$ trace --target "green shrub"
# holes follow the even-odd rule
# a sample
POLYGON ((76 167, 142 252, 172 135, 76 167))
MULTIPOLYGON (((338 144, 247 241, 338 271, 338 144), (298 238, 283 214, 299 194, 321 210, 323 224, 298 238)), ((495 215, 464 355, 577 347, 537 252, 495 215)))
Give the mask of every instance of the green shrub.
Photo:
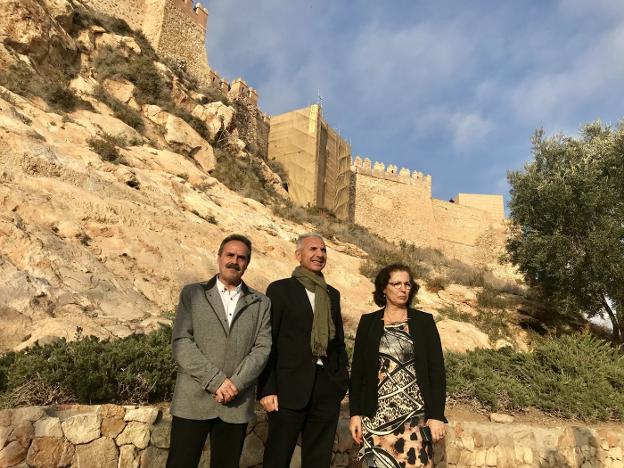
POLYGON ((447 353, 446 360, 449 394, 454 400, 476 402, 489 411, 503 410, 512 411, 533 407, 558 416, 589 421, 624 419, 624 358, 619 350, 614 348, 607 342, 585 333, 541 339, 532 353, 520 353, 508 348, 497 350, 477 350, 464 354, 447 353))
POLYGON ((117 164, 123 161, 118 149, 118 147, 126 148, 128 144, 126 138, 121 135, 114 136, 104 132, 98 136, 89 138, 87 141, 88 147, 101 156, 103 160, 117 164))
POLYGON ((202 87, 199 92, 205 96, 200 102, 202 104, 206 104, 211 102, 215 102, 219 101, 228 106, 232 104, 230 101, 226 94, 225 94, 219 89, 215 87, 202 87))
POLYGON ((442 276, 433 276, 435 277, 426 278, 425 281, 428 289, 437 292, 446 289, 450 285, 450 281, 446 278, 442 276))
POLYGON ((8 387, 8 371, 15 359, 15 352, 9 352, 0 356, 0 393, 5 392, 8 387))
POLYGON ((22 62, 18 62, 10 66, 0 74, 0 84, 15 93, 27 97, 40 97, 49 104, 53 110, 61 112, 71 112, 79 108, 92 110, 93 108, 91 104, 78 97, 69 87, 71 77, 58 70, 46 70, 45 79, 29 66, 22 62))
POLYGON ((493 309, 505 309, 509 303, 503 298, 501 298, 499 292, 489 287, 484 287, 483 289, 477 292, 477 301, 478 305, 484 308, 493 309))
POLYGON ((143 120, 140 113, 115 98, 101 86, 97 86, 94 95, 95 98, 108 106, 113 111, 113 115, 117 118, 138 131, 140 131, 144 128, 143 120))
POLYGON ((277 196, 272 186, 265 176, 260 162, 254 157, 238 157, 226 148, 216 148, 215 151, 217 162, 215 169, 211 174, 228 187, 233 190, 248 198, 252 198, 268 205, 277 196))
POLYGON ((108 79, 123 79, 132 82, 135 86, 135 97, 140 104, 154 104, 163 107, 170 104, 171 85, 164 78, 155 66, 154 59, 146 55, 138 55, 128 50, 128 57, 120 50, 108 46, 100 48, 94 59, 93 64, 97 80, 101 83, 108 79))
POLYGON ((159 330, 147 335, 132 335, 126 338, 113 341, 100 340, 94 337, 82 337, 72 342, 61 340, 42 347, 36 346, 15 354, 6 372, 7 380, 2 401, 6 404, 12 400, 6 397, 16 390, 36 380, 39 385, 82 403, 114 402, 119 403, 140 403, 164 401, 170 399, 173 391, 176 367, 171 354, 171 327, 163 327, 159 330))

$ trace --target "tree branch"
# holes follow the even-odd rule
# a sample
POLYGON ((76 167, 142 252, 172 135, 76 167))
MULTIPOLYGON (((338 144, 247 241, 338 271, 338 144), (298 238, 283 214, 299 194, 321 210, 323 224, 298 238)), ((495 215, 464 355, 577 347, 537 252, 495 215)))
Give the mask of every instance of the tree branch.
POLYGON ((614 312, 610 306, 604 294, 601 294, 601 302, 611 321, 612 322, 613 334, 614 339, 618 342, 622 342, 621 328, 617 318, 614 312))

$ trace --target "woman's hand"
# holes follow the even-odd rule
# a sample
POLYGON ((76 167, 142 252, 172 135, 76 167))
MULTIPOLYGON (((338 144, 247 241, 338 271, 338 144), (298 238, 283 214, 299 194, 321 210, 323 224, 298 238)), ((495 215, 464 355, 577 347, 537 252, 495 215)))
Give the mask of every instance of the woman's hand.
POLYGON ((426 425, 430 428, 433 442, 436 442, 444 438, 446 432, 445 425, 443 421, 432 419, 426 421, 426 425))
POLYGON ((360 416, 351 416, 349 424, 349 429, 353 439, 357 444, 362 444, 362 424, 360 416))

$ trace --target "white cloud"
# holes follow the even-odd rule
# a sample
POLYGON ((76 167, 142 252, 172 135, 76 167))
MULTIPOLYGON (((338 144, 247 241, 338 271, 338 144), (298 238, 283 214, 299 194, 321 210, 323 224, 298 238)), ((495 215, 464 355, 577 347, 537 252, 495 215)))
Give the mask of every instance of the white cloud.
POLYGON ((457 113, 450 118, 450 124, 453 134, 453 146, 457 151, 461 152, 474 147, 481 143, 485 138, 494 128, 494 124, 489 120, 476 113, 457 113))
POLYGON ((579 51, 578 56, 562 66, 556 71, 541 69, 531 74, 509 93, 509 104, 521 119, 539 125, 545 125, 564 116, 569 115, 596 99, 604 98, 605 93, 615 92, 624 80, 624 62, 620 59, 624 54, 624 26, 619 26, 598 37, 587 49, 579 51))

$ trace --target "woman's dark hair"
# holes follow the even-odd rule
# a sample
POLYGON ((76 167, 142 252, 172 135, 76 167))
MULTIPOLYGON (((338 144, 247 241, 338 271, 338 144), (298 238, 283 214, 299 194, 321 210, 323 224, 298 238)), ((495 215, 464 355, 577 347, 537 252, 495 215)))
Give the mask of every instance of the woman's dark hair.
POLYGON ((398 271, 407 272, 412 286, 408 294, 408 299, 407 306, 411 304, 414 297, 417 293, 419 289, 419 285, 414 281, 412 272, 409 266, 401 263, 394 263, 382 268, 377 274, 374 282, 375 288, 373 295, 374 301, 378 306, 383 307, 386 305, 386 298, 384 292, 384 290, 388 284, 391 274, 398 271))

